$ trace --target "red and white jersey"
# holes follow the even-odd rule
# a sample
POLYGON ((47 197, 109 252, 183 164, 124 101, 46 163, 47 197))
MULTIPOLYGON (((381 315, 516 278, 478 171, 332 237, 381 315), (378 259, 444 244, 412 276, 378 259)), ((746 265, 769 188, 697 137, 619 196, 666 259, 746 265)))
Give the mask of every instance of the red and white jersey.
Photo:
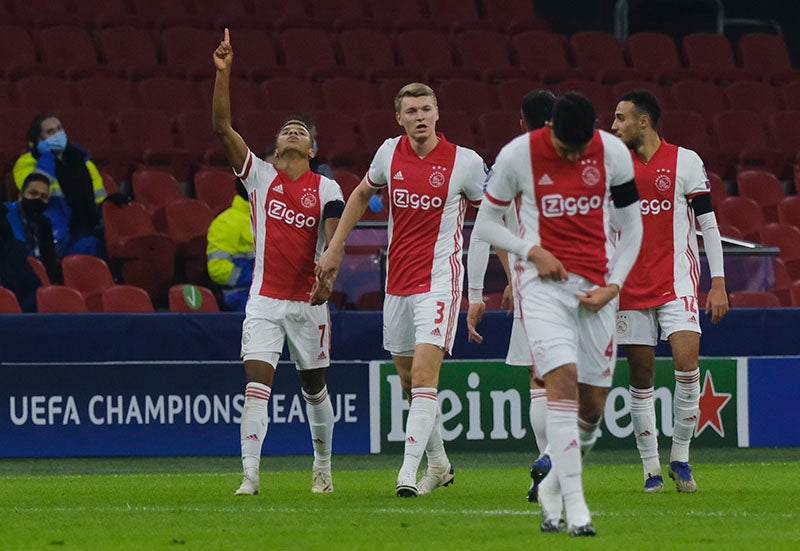
POLYGON ((248 151, 248 155, 241 172, 236 174, 242 181, 249 195, 252 229, 254 240, 255 264, 250 294, 295 301, 308 301, 315 278, 315 264, 325 245, 325 237, 322 216, 325 205, 333 201, 343 201, 342 191, 336 182, 309 170, 293 181, 287 175, 248 151))
POLYGON ((432 291, 446 291, 461 292, 463 275, 462 255, 463 245, 462 228, 467 201, 476 206, 480 205, 486 171, 484 162, 478 154, 471 150, 448 142, 442 134, 437 134, 440 140, 434 149, 422 159, 415 153, 406 135, 386 140, 377 151, 367 174, 368 185, 379 190, 388 186, 389 205, 387 278, 386 293, 405 296, 432 291))
MULTIPOLYGON (((488 201, 506 207, 519 195, 518 220, 520 237, 532 241, 552 253, 564 266, 568 272, 580 275, 597 285, 605 285, 605 278, 613 252, 613 242, 607 238, 610 228, 610 188, 632 181, 633 173, 629 151, 619 139, 605 131, 597 131, 583 155, 574 163, 567 162, 557 154, 551 140, 550 129, 546 127, 515 138, 501 150, 489 178, 485 195, 488 201)), ((522 283, 528 278, 538 277, 536 269, 527 269, 522 272, 515 266, 516 275, 522 283)), ((532 268, 531 263, 524 259, 523 264, 532 268)))
POLYGON ((694 213, 688 202, 699 194, 710 193, 709 182, 701 159, 695 152, 663 141, 649 162, 645 163, 632 151, 636 183, 639 194, 644 233, 638 258, 627 278, 620 296, 620 310, 639 310, 661 305, 683 296, 696 296, 700 273, 700 266, 694 213))

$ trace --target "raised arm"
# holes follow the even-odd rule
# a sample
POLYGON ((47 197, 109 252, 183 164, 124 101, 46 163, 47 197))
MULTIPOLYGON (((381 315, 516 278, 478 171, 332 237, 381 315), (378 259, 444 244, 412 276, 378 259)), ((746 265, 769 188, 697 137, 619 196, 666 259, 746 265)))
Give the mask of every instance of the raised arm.
POLYGON ((240 135, 233 129, 230 102, 230 77, 233 58, 233 51, 230 41, 230 34, 227 27, 224 31, 224 37, 222 41, 213 53, 213 58, 216 69, 216 74, 212 105, 212 128, 223 146, 227 158, 232 167, 238 172, 242 170, 248 151, 248 147, 240 135))

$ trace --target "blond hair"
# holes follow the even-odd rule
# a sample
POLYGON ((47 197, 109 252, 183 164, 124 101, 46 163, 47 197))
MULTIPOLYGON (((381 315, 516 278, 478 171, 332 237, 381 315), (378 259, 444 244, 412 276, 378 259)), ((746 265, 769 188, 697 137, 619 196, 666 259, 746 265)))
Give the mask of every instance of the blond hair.
POLYGON ((434 106, 439 107, 435 93, 432 88, 425 84, 417 82, 414 82, 406 85, 400 89, 395 98, 395 109, 398 114, 400 111, 401 100, 405 97, 419 97, 428 96, 433 99, 434 106))

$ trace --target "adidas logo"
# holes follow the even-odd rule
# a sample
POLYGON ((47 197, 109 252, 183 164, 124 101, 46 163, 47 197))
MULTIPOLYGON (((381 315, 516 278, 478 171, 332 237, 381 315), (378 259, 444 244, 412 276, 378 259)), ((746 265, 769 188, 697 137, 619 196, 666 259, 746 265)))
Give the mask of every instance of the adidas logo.
POLYGON ((441 336, 441 334, 438 327, 434 328, 430 333, 430 335, 435 336, 441 336))
POLYGON ((324 444, 324 441, 318 438, 312 440, 316 444, 320 445, 324 444))
POLYGON ((683 419, 683 421, 689 422, 693 422, 697 420, 697 416, 695 415, 693 415, 689 417, 683 419))
POLYGON ((396 180, 404 180, 404 178, 402 172, 403 171, 398 171, 394 174, 393 179, 396 180))
POLYGON ((550 178, 548 174, 544 174, 539 180, 538 185, 552 185, 553 183, 552 179, 550 178))
POLYGON ((251 434, 246 437, 245 436, 245 440, 253 440, 258 441, 259 439, 257 435, 258 434, 251 434))
POLYGON ((651 436, 652 434, 649 430, 645 430, 638 435, 641 436, 651 436))
POLYGON ((565 452, 574 448, 578 448, 578 444, 577 440, 572 440, 568 446, 563 450, 565 452))
POLYGON ((416 439, 412 436, 410 436, 405 440, 409 443, 413 444, 417 443, 416 439))
POLYGON ((327 358, 326 353, 323 351, 322 351, 317 358, 317 360, 322 360, 327 358))
POLYGON ((689 322, 692 323, 697 323, 696 317, 693 315, 689 318, 689 322))
POLYGON ((606 377, 610 377, 612 375, 611 370, 610 368, 606 368, 602 375, 606 377))
POLYGON ((283 194, 284 192, 282 184, 278 184, 274 189, 275 192, 283 194))

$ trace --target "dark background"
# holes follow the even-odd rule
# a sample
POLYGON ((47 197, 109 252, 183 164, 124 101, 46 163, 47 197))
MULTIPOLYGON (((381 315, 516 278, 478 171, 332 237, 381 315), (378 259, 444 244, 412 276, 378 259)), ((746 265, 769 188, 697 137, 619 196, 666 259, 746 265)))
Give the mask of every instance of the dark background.
MULTIPOLYGON (((702 31, 716 32, 716 2, 697 0, 629 0, 629 33, 647 30, 665 32, 679 40, 685 33, 702 31)), ((781 27, 795 67, 800 66, 800 4, 794 0, 724 0, 722 4, 725 20, 760 20, 765 24, 752 24, 730 21, 725 25, 725 34, 734 42, 742 34, 755 31, 774 32, 771 23, 776 23, 781 27)), ((534 5, 538 16, 548 21, 554 31, 568 35, 579 30, 601 30, 614 32, 615 0, 571 0, 555 2, 551 0, 534 0, 534 5)))

